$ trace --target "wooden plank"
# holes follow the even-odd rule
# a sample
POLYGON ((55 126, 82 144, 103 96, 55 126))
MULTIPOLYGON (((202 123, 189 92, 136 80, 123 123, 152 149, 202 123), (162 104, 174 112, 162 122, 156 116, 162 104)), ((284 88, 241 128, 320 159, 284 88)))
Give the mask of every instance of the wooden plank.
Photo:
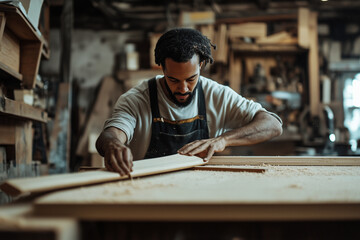
POLYGON ((343 203, 313 204, 299 203, 289 204, 283 203, 265 204, 249 203, 235 204, 213 203, 207 204, 185 203, 164 203, 160 204, 140 203, 131 203, 115 204, 107 203, 89 204, 85 198, 83 203, 72 204, 60 203, 57 204, 53 203, 41 202, 35 203, 34 211, 36 216, 49 217, 53 216, 70 217, 75 217, 84 220, 102 220, 106 221, 110 220, 119 221, 218 221, 311 221, 355 220, 359 220, 360 204, 356 203, 343 203))
POLYGON ((32 121, 28 120, 29 121, 19 121, 17 125, 16 124, 15 139, 15 155, 17 167, 18 166, 22 165, 21 164, 25 165, 30 165, 32 162, 32 156, 33 140, 32 121))
POLYGON ((23 78, 22 74, 19 73, 15 71, 6 65, 4 63, 0 62, 0 70, 4 71, 5 72, 14 78, 20 80, 20 82, 23 78))
POLYGON ((289 39, 293 39, 292 38, 291 34, 285 31, 281 31, 281 32, 276 33, 266 37, 258 39, 256 42, 256 43, 261 44, 280 44, 284 42, 289 41, 289 39))
POLYGON ((56 192, 37 199, 34 205, 35 215, 44 216, 62 216, 73 217, 81 219, 134 221, 145 220, 155 221, 159 220, 188 221, 205 220, 225 221, 252 220, 267 220, 271 221, 284 220, 360 220, 360 188, 354 183, 360 181, 360 167, 308 166, 304 167, 292 166, 269 166, 267 171, 262 174, 251 174, 244 172, 233 173, 229 172, 201 171, 181 171, 120 182, 115 182, 56 192))
POLYGON ((200 11, 194 12, 196 11, 190 12, 188 12, 184 11, 180 13, 179 20, 179 25, 185 27, 191 27, 196 25, 205 24, 214 24, 215 20, 215 13, 212 11, 200 11))
POLYGON ((227 29, 227 25, 223 24, 222 24, 218 26, 217 33, 215 36, 215 44, 217 47, 217 48, 215 52, 214 59, 216 62, 227 63, 228 59, 228 42, 227 29))
POLYGON ((309 38, 309 17, 310 13, 309 9, 305 8, 299 8, 298 13, 298 45, 303 48, 308 49, 310 45, 309 38))
POLYGON ((1 51, 1 46, 2 44, 1 45, 3 35, 4 33, 6 21, 6 17, 4 13, 0 12, 0 49, 1 51))
POLYGON ((27 104, 9 99, 5 97, 0 97, 0 114, 3 114, 16 117, 33 120, 46 123, 47 121, 47 113, 40 109, 30 106, 27 104))
POLYGON ((322 156, 213 156, 210 160, 208 164, 215 165, 252 165, 254 166, 266 164, 268 165, 285 166, 360 166, 360 157, 346 157, 322 156))
MULTIPOLYGON (((12 196, 16 196, 43 192, 66 188, 113 181, 117 180, 128 179, 129 176, 121 176, 117 173, 104 171, 94 171, 90 172, 73 173, 45 176, 34 178, 10 179, 0 186, 0 188, 6 193, 12 196)), ((206 164, 201 158, 185 156, 183 155, 176 154, 174 155, 144 160, 134 161, 133 171, 131 174, 132 177, 138 177, 173 171, 189 168, 199 165, 206 164)))
POLYGON ((319 116, 320 112, 319 108, 320 104, 320 86, 319 65, 318 44, 317 21, 317 12, 311 12, 309 16, 309 37, 310 45, 308 57, 309 80, 310 102, 310 112, 312 117, 319 116))
POLYGON ((22 42, 21 49, 21 58, 20 71, 23 76, 23 83, 24 87, 31 89, 33 89, 34 88, 36 83, 36 79, 38 72, 41 56, 43 43, 40 41, 25 41, 27 42, 22 42))
POLYGON ((242 64, 241 59, 240 57, 236 57, 233 51, 232 50, 230 54, 229 71, 229 86, 235 91, 240 94, 241 90, 241 86, 242 70, 242 64))
POLYGON ((267 34, 267 24, 262 22, 250 22, 246 23, 238 24, 233 24, 229 25, 228 34, 229 38, 249 37, 256 38, 265 38, 267 34))
POLYGON ((80 233, 79 234, 80 228, 78 221, 76 219, 62 218, 42 218, 32 217, 31 214, 33 209, 31 204, 27 203, 27 204, 10 204, 0 207, 0 219, 1 223, 0 228, 0 236, 4 239, 36 239, 59 240, 75 240, 79 239, 80 233))
POLYGON ((0 49, 0 61, 11 69, 16 72, 19 72, 20 66, 20 42, 18 38, 7 28, 6 27, 0 44, 1 48, 0 49))
POLYGON ((203 166, 197 166, 192 168, 192 170, 196 170, 211 171, 216 171, 235 172, 251 172, 262 173, 266 171, 267 170, 266 168, 252 167, 243 166, 243 167, 222 166, 216 166, 207 165, 203 166))
POLYGON ((15 124, 7 123, 9 122, 0 121, 0 144, 3 145, 13 145, 16 143, 15 139, 15 135, 16 129, 15 124))
POLYGON ((242 52, 247 53, 263 53, 261 54, 268 53, 293 53, 302 52, 304 51, 300 49, 294 44, 270 45, 272 44, 256 44, 236 43, 232 43, 230 48, 234 51, 242 52))
POLYGON ((149 47, 150 64, 151 68, 156 69, 161 69, 155 62, 155 48, 158 41, 162 34, 158 33, 151 33, 149 34, 150 48, 149 47))
POLYGON ((298 17, 296 13, 290 13, 288 14, 272 14, 257 16, 246 17, 230 18, 226 18, 218 19, 216 20, 216 24, 236 24, 250 22, 267 22, 271 21, 290 20, 298 19, 296 18, 298 17))

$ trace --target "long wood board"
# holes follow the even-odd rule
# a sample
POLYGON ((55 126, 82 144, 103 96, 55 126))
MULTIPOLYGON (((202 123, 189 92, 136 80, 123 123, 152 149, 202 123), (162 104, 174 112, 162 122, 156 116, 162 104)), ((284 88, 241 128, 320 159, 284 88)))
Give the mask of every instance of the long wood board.
POLYGON ((288 166, 360 166, 360 157, 353 157, 331 156, 213 156, 210 160, 208 164, 215 165, 254 165, 252 166, 262 165, 267 164, 265 165, 288 166))
POLYGON ((35 215, 53 217, 75 217, 79 219, 136 221, 217 221, 224 220, 228 221, 249 220, 259 221, 288 220, 360 220, 360 189, 356 183, 360 181, 360 166, 268 166, 265 173, 203 171, 184 170, 165 174, 140 178, 130 181, 114 182, 52 193, 37 199, 34 205, 35 215))
MULTIPOLYGON (((7 181, 3 184, 0 187, 6 194, 13 196, 27 195, 37 193, 45 192, 60 189, 93 184, 125 179, 129 179, 129 176, 121 176, 117 173, 105 171, 91 171, 89 172, 74 173, 64 174, 60 174, 48 176, 44 176, 35 178, 30 178, 12 179, 7 181)), ((133 177, 138 177, 173 171, 189 168, 196 166, 206 164, 201 158, 193 156, 187 156, 176 154, 168 156, 137 161, 134 161, 133 171, 131 175, 133 177)))

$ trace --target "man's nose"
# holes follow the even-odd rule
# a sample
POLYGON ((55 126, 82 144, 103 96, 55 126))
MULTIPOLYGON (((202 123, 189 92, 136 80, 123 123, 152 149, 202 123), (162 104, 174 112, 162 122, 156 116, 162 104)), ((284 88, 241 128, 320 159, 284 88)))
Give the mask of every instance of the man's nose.
POLYGON ((187 93, 189 90, 188 85, 186 81, 182 82, 180 82, 178 86, 178 91, 181 93, 187 93))

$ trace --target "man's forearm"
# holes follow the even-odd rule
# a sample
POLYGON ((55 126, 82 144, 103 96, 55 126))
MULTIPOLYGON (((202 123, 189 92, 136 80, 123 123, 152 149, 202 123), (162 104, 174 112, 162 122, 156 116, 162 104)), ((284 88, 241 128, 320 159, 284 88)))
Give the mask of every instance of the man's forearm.
POLYGON ((103 156, 104 156, 105 152, 104 151, 104 146, 109 144, 109 142, 119 141, 124 144, 125 144, 126 140, 127 140, 126 135, 123 131, 113 127, 111 127, 106 129, 101 133, 96 142, 96 148, 100 155, 103 156))
POLYGON ((250 123, 243 127, 229 131, 219 137, 224 138, 226 147, 229 146, 241 146, 250 145, 258 143, 265 141, 282 134, 282 127, 280 122, 276 118, 269 114, 265 112, 258 112, 250 123))

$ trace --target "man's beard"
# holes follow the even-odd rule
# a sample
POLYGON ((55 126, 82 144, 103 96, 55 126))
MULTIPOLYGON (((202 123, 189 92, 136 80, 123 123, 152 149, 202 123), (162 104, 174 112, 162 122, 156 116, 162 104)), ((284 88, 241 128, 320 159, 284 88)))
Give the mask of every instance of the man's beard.
POLYGON ((165 86, 169 94, 171 99, 176 105, 180 107, 184 107, 188 106, 191 102, 196 92, 198 84, 197 84, 192 92, 188 92, 184 94, 180 93, 181 92, 176 92, 172 93, 167 83, 166 79, 164 79, 165 83, 165 86), (175 95, 184 96, 188 95, 188 97, 186 101, 184 102, 180 102, 176 99, 175 95))

